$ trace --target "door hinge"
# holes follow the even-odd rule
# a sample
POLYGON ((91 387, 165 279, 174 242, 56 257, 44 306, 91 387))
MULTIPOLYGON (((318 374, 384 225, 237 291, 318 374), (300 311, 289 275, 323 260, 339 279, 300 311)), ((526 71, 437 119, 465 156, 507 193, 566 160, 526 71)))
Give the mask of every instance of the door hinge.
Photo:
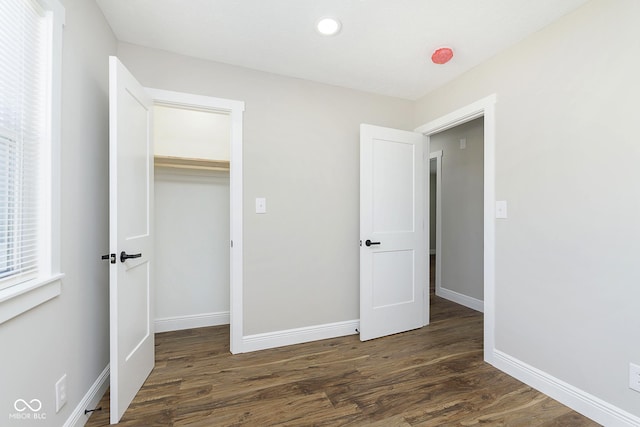
POLYGON ((230 243, 230 247, 233 248, 233 240, 231 240, 230 243))

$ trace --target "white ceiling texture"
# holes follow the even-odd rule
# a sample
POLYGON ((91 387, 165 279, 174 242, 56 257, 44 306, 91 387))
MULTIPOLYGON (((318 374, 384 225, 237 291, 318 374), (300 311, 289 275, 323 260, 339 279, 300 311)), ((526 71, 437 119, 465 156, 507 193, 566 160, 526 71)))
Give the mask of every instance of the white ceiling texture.
POLYGON ((419 98, 578 7, 588 0, 97 0, 117 38, 121 41, 195 57, 353 89, 414 100, 419 98), (315 22, 327 15, 341 20, 342 29, 336 36, 322 36, 315 30, 315 22), (442 65, 433 64, 429 57, 438 47, 451 47, 455 55, 449 63, 442 65))

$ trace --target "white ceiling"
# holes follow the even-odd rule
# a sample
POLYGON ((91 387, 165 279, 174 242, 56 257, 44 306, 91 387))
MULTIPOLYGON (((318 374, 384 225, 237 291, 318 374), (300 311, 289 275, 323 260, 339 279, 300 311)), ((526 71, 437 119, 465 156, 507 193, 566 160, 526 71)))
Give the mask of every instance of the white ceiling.
POLYGON ((589 0, 187 0, 97 0, 117 38, 121 41, 230 64, 364 91, 410 99, 417 99, 576 8, 589 0), (313 24, 322 16, 338 17, 343 24, 339 35, 328 37, 318 35, 313 24), (430 62, 430 53, 442 45, 454 48, 454 59, 446 65, 436 65, 430 62))

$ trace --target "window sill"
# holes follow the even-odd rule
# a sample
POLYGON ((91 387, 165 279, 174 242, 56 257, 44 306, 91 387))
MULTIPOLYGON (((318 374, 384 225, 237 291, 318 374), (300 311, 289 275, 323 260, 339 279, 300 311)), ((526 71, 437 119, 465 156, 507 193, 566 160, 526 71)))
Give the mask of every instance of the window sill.
POLYGON ((40 279, 36 279, 1 290, 0 291, 0 324, 5 322, 61 294, 61 279, 65 276, 61 272, 50 277, 40 279))

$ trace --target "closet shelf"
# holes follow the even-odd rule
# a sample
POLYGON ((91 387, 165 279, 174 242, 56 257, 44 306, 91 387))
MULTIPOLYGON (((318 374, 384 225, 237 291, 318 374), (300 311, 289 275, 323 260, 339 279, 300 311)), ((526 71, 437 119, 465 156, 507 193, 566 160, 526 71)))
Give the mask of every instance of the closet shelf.
POLYGON ((227 160, 214 160, 195 158, 190 158, 167 156, 156 156, 154 158, 154 163, 156 167, 178 168, 183 169, 209 170, 212 171, 229 171, 230 167, 230 162, 227 160))

